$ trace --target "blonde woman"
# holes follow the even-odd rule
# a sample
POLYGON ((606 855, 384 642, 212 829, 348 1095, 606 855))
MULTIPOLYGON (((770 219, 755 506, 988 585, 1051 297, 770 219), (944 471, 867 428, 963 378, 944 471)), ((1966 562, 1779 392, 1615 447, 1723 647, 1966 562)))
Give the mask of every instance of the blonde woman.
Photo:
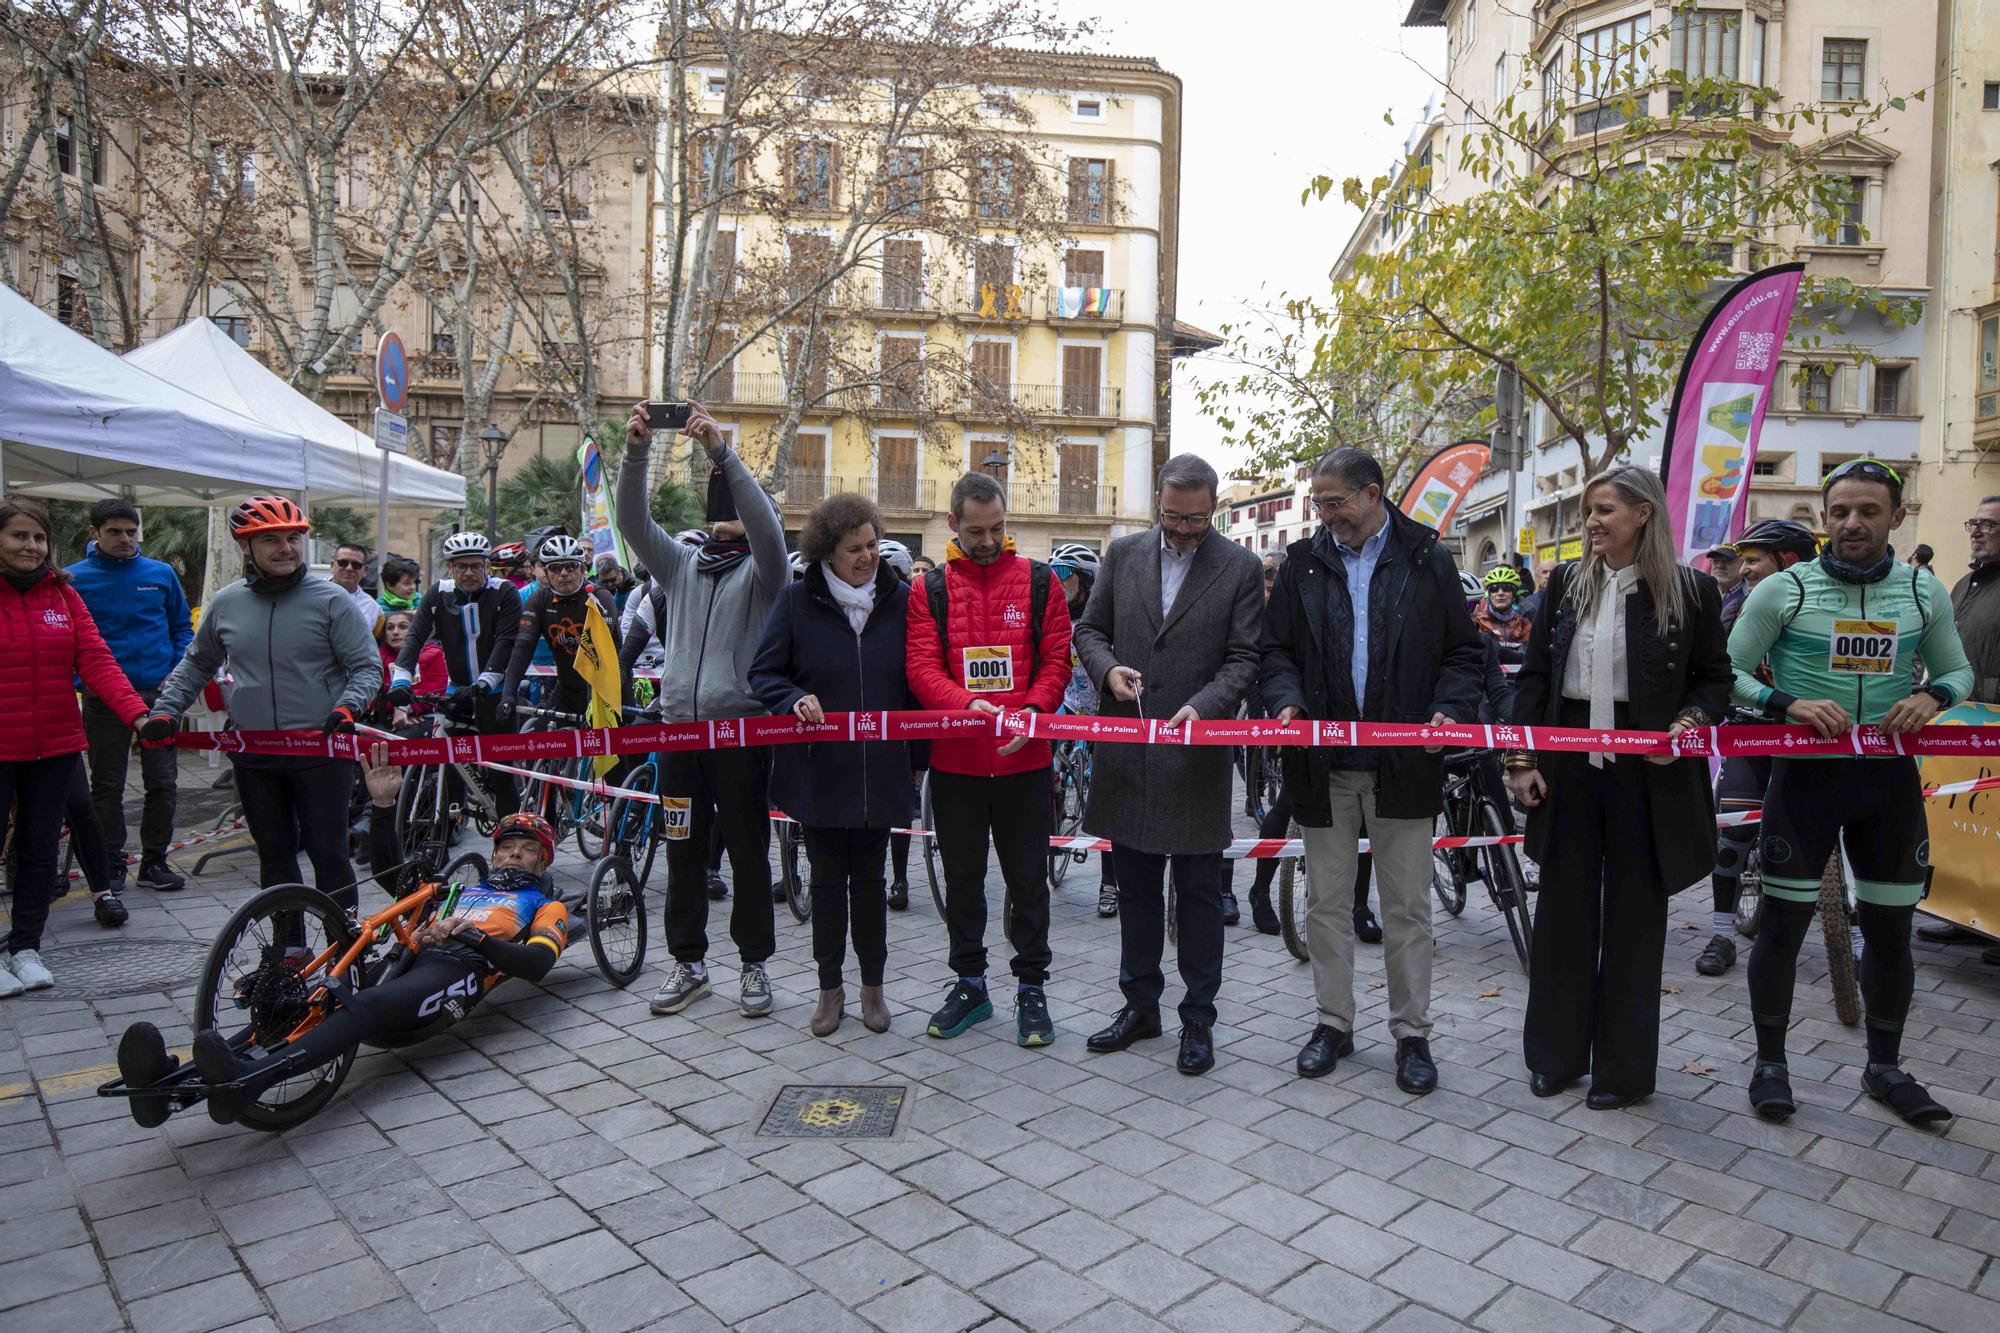
MULTIPOLYGON (((1621 1108, 1647 1096, 1655 1089, 1661 980, 1669 897, 1709 873, 1715 824, 1705 760, 1516 751, 1507 756, 1508 786, 1529 810, 1526 851, 1541 865, 1523 1042, 1534 1094, 1548 1097, 1589 1075, 1588 1107, 1621 1108)), ((1522 724, 1670 731, 1712 724, 1725 711, 1732 679, 1716 581, 1677 563, 1662 483, 1649 469, 1618 465, 1592 478, 1583 495, 1586 554, 1551 573, 1517 681, 1515 721, 1522 724)))

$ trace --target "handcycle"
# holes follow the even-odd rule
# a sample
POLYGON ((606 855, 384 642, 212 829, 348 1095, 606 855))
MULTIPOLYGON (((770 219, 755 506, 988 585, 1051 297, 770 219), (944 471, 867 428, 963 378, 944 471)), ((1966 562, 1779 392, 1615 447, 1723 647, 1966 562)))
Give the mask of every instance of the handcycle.
MULTIPOLYGON (((238 1056, 255 1047, 269 1060, 283 1060, 289 1045, 323 1021, 344 996, 399 976, 421 951, 414 933, 431 920, 450 914, 461 887, 487 878, 487 860, 475 851, 460 855, 435 876, 426 874, 415 890, 358 922, 328 894, 302 884, 274 885, 255 894, 229 918, 204 961, 195 998, 193 1025, 197 1033, 218 1027, 238 1056)), ((240 1120, 258 1130, 281 1132, 308 1121, 329 1103, 350 1071, 355 1056, 351 1050, 328 1062, 277 1080, 246 1105, 240 1120)), ((97 1094, 106 1097, 165 1095, 175 1112, 197 1105, 217 1089, 238 1090, 242 1083, 208 1085, 191 1062, 183 1062, 158 1082, 143 1088, 129 1088, 121 1077, 98 1087, 97 1094)), ((443 1012, 430 1023, 368 1044, 397 1049, 427 1040, 451 1020, 443 1012)))

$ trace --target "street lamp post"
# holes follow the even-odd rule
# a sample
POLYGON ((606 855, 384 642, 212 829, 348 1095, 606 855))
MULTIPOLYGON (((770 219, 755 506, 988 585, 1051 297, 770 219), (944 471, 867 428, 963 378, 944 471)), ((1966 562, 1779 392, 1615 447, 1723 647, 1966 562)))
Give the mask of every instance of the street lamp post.
POLYGON ((499 462, 510 439, 509 435, 493 423, 489 423, 478 435, 482 445, 486 471, 488 520, 487 525, 489 541, 498 542, 497 512, 497 477, 499 462))

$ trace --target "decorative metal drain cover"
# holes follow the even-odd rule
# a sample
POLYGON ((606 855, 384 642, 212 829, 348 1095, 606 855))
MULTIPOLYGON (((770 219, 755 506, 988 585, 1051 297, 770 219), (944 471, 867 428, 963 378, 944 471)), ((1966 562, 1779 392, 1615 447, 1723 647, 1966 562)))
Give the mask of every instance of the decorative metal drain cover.
POLYGON ((24 998, 104 999, 144 992, 169 990, 194 980, 208 951, 208 945, 185 940, 123 938, 48 948, 42 956, 56 978, 55 986, 27 994, 24 998))
POLYGON ((780 1090, 756 1131, 756 1137, 797 1138, 889 1138, 895 1135, 904 1106, 908 1100, 908 1088, 903 1085, 789 1085, 780 1090))

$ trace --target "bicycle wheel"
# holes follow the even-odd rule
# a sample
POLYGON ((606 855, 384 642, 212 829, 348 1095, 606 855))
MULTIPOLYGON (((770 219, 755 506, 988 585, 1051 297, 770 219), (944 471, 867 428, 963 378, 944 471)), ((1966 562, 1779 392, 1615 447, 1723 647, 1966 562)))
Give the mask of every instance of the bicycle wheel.
POLYGON ((1179 937, 1177 887, 1169 870, 1165 893, 1165 931, 1168 942, 1177 945, 1179 937))
MULTIPOLYGON (((1514 848, 1511 844, 1478 848, 1478 855, 1488 893, 1503 918, 1524 970, 1529 966, 1532 938, 1532 930, 1523 874, 1514 848)), ((1482 836, 1505 836, 1505 827, 1499 813, 1489 801, 1483 799, 1478 803, 1482 836)))
POLYGON ((614 986, 623 989, 640 975, 647 947, 647 926, 643 890, 624 856, 611 855, 597 864, 587 891, 585 906, 586 924, 592 953, 604 978, 614 986))
POLYGON ((447 865, 439 876, 439 880, 447 887, 453 884, 476 885, 488 878, 490 869, 487 857, 477 852, 465 852, 456 857, 447 865))
MULTIPOLYGON (((575 823, 575 838, 579 853, 587 860, 595 861, 606 854, 610 822, 609 813, 613 799, 598 792, 578 788, 570 790, 570 803, 575 823)), ((591 757, 574 760, 571 775, 580 781, 591 782, 598 779, 591 757)))
POLYGON ((803 852, 803 833, 800 825, 789 820, 777 824, 781 883, 787 903, 796 920, 802 924, 810 921, 812 908, 809 880, 803 852))
POLYGON ((425 765, 408 772, 396 804, 396 824, 398 840, 407 855, 430 867, 440 866, 448 855, 449 839, 448 820, 442 802, 443 771, 438 765, 425 765))
POLYGON ((1265 793, 1265 772, 1267 764, 1263 746, 1243 747, 1238 767, 1245 781, 1245 813, 1260 826, 1269 809, 1265 793))
POLYGON ((1746 855, 1735 912, 1734 922, 1736 931, 1745 937, 1754 938, 1758 931, 1763 901, 1761 885, 1761 865, 1758 844, 1754 842, 1746 855))
MULTIPOLYGON (((1306 934, 1306 918, 1310 900, 1309 874, 1303 857, 1288 857, 1282 860, 1278 876, 1279 884, 1278 912, 1282 937, 1289 952, 1300 962, 1309 962, 1306 934)), ((1295 839, 1301 836, 1298 824, 1294 821, 1289 827, 1287 836, 1295 839)))
POLYGON ((1863 1014, 1858 986, 1857 965, 1850 928, 1846 881, 1840 852, 1837 846, 1822 876, 1818 904, 1828 963, 1829 980, 1838 1019, 1843 1025, 1851 1027, 1859 1024, 1863 1014))
MULTIPOLYGON (((658 849, 658 814, 654 804, 631 797, 621 797, 614 800, 607 817, 609 835, 617 853, 626 857, 631 865, 636 882, 642 887, 649 881, 658 849)), ((653 763, 645 763, 629 772, 620 785, 631 791, 652 794, 656 791, 659 770, 653 763)))
MULTIPOLYGON (((1432 851, 1431 881, 1434 894, 1440 904, 1449 915, 1456 917, 1464 911, 1467 899, 1465 878, 1453 850, 1439 848, 1434 845, 1432 851)), ((1434 826, 1434 840, 1453 834, 1448 816, 1440 815, 1434 826)))
MULTIPOLYGON (((1057 763, 1053 775, 1051 832, 1056 837, 1071 837, 1080 835, 1083 810, 1076 755, 1070 750, 1057 763)), ((1085 857, 1071 850, 1051 848, 1048 853, 1049 881, 1052 890, 1060 886, 1072 865, 1085 857)))
MULTIPOLYGON (((242 1024, 222 1033, 236 1052, 278 1045, 310 1014, 309 997, 319 978, 302 975, 301 964, 329 948, 346 949, 356 938, 346 913, 328 895, 298 883, 264 889, 242 905, 223 927, 204 961, 195 998, 194 1030, 242 1024)), ((273 1085, 244 1111, 241 1122, 267 1132, 283 1131, 312 1117, 332 1098, 353 1065, 351 1050, 331 1062, 273 1085)), ((355 966, 343 979, 348 986, 364 985, 366 968, 355 966)))
POLYGON ((927 878, 932 898, 940 920, 945 918, 946 913, 941 861, 935 835, 935 815, 930 771, 926 771, 923 778, 920 799, 921 822, 925 835, 920 839, 927 878))

